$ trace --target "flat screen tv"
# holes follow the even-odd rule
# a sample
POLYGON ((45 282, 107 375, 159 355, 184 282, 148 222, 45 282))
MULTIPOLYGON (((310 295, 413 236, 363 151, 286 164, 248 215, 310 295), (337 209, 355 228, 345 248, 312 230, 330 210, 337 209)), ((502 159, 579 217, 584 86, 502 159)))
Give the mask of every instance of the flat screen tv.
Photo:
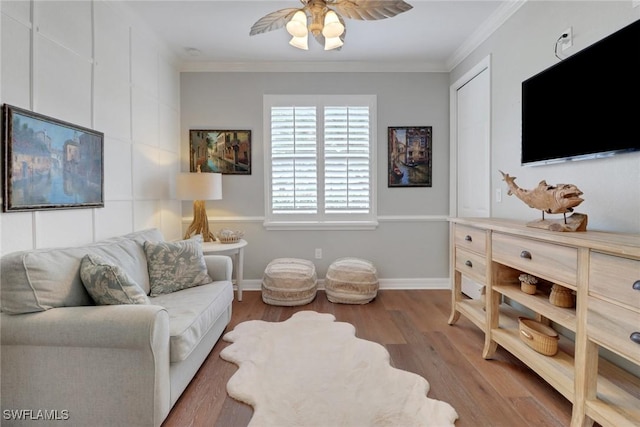
POLYGON ((522 82, 522 165, 534 165, 564 161, 605 157, 618 153, 640 150, 640 19, 607 37, 580 51, 532 77, 522 82))

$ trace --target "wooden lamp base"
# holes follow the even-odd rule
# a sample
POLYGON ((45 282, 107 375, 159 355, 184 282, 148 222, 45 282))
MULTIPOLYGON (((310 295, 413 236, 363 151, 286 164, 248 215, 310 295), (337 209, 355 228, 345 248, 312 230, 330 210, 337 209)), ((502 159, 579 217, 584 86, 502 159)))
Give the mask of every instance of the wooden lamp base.
POLYGON ((196 200, 193 203, 194 217, 193 221, 185 233, 184 239, 189 239, 192 234, 201 234, 204 242, 212 242, 216 240, 212 233, 210 232, 208 222, 205 206, 205 200, 196 200))

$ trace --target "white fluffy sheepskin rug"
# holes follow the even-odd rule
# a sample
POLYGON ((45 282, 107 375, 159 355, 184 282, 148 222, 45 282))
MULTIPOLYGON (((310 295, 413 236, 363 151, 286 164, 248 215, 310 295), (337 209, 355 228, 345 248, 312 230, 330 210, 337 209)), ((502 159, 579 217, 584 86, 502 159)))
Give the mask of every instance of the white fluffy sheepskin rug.
POLYGON ((229 396, 253 406, 254 411, 250 426, 453 426, 458 414, 448 403, 428 398, 429 383, 419 375, 394 368, 390 364, 390 357, 384 346, 355 337, 355 328, 350 323, 336 322, 332 314, 302 311, 283 322, 247 321, 236 326, 234 330, 224 335, 223 340, 234 343, 223 350, 220 357, 239 366, 238 370, 227 383, 229 396))

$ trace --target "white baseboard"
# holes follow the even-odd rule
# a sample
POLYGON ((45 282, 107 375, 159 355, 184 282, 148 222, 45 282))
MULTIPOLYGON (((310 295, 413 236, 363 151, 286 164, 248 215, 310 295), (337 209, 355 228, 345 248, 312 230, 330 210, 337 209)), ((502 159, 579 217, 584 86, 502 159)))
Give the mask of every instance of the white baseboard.
MULTIPOLYGON (((450 289, 450 284, 451 282, 449 278, 405 278, 403 279, 379 279, 380 289, 385 290, 409 290, 450 289)), ((243 290, 252 291, 261 290, 261 279, 245 279, 243 282, 243 290)), ((324 279, 318 279, 318 289, 324 289, 324 279)))

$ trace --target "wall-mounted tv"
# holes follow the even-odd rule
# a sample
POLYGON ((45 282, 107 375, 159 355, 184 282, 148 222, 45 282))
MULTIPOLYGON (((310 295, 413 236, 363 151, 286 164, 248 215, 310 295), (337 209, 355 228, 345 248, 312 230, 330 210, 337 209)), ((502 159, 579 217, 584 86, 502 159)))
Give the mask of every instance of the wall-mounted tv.
POLYGON ((522 83, 522 155, 521 160, 523 165, 536 165, 571 160, 578 160, 610 156, 617 153, 640 150, 640 19, 607 37, 582 50, 528 79, 522 83))

